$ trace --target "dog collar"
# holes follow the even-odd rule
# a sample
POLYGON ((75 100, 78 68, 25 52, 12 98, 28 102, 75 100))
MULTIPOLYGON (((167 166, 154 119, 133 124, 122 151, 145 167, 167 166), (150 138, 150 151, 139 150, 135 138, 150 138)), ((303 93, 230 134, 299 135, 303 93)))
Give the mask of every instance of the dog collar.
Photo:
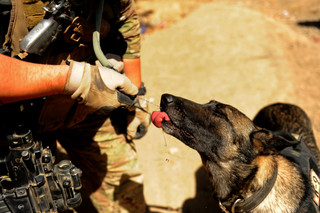
POLYGON ((219 206, 222 210, 223 212, 228 213, 238 213, 249 212, 253 210, 255 208, 265 199, 272 189, 276 181, 278 173, 278 167, 276 166, 272 176, 261 189, 248 198, 246 199, 237 199, 233 204, 231 207, 231 211, 228 211, 224 205, 219 201, 219 206))

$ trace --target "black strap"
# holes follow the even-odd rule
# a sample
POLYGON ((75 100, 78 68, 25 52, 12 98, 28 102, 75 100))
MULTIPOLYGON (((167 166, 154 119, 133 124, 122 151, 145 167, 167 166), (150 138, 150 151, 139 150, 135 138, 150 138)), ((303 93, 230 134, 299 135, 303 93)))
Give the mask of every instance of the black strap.
POLYGON ((138 95, 145 95, 147 91, 146 92, 146 88, 143 82, 142 81, 141 86, 138 91, 138 95))
POLYGON ((278 172, 278 167, 276 166, 272 176, 260 190, 252 195, 252 196, 246 199, 240 201, 236 204, 235 208, 235 212, 249 212, 258 206, 268 195, 272 189, 276 181, 278 172))
MULTIPOLYGON (((259 204, 263 202, 263 201, 268 195, 272 189, 276 181, 278 173, 278 166, 275 167, 275 168, 272 176, 260 190, 255 193, 250 197, 246 199, 240 200, 241 199, 236 200, 234 204, 232 205, 231 210, 232 213, 237 212, 242 213, 249 212, 256 208, 259 204)), ((220 203, 220 207, 224 212, 228 212, 224 206, 220 203)))

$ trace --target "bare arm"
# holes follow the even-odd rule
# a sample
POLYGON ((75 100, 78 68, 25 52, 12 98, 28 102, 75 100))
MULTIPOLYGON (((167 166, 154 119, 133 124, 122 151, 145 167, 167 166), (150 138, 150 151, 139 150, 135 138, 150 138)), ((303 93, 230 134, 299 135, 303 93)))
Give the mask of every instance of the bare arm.
POLYGON ((63 93, 67 79, 69 67, 66 65, 48 65, 36 64, 22 61, 5 56, 0 54, 0 101, 3 103, 7 103, 50 95, 61 94, 63 93))
POLYGON ((141 34, 139 18, 136 10, 136 6, 135 1, 127 0, 123 0, 122 3, 123 7, 118 17, 126 17, 123 24, 119 29, 121 33, 127 44, 127 48, 126 52, 123 56, 124 72, 133 83, 140 89, 141 83, 141 67, 140 63, 141 39, 141 34))
POLYGON ((123 71, 131 81, 139 88, 141 87, 141 65, 140 58, 136 58, 130 59, 125 58, 123 59, 124 67, 123 71))

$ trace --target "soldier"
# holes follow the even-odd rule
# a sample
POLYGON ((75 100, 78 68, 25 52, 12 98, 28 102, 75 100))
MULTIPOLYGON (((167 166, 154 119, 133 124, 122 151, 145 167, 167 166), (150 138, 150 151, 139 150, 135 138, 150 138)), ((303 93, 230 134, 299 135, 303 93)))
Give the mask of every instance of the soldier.
MULTIPOLYGON (((94 17, 98 8, 93 1, 86 1, 76 0, 51 2, 51 6, 45 7, 46 13, 42 13, 43 1, 35 0, 5 0, 0 2, 1 13, 0 40, 2 47, 0 57, 0 105, 5 106, 9 103, 31 99, 30 117, 27 121, 38 138, 53 149, 57 140, 66 151, 73 163, 83 171, 82 182, 85 193, 88 193, 95 208, 99 212, 146 212, 146 206, 143 194, 143 178, 138 165, 137 157, 132 139, 142 136, 149 124, 149 115, 144 111, 147 106, 137 108, 133 106, 128 107, 118 101, 117 89, 128 95, 144 95, 145 90, 141 81, 140 60, 140 27, 133 0, 117 0, 107 1, 103 6, 100 35, 101 43, 101 50, 106 53, 112 63, 106 67, 97 60, 91 35, 94 30, 94 17), (38 23, 44 19, 48 19, 53 27, 56 21, 60 26, 58 30, 63 27, 62 33, 56 33, 54 39, 50 38, 50 43, 43 49, 39 48, 34 51, 27 48, 21 49, 21 44, 32 28, 39 27, 38 23), (51 9, 60 9, 60 2, 71 4, 63 4, 63 11, 57 20, 51 9), (138 135, 140 129, 144 130, 138 135), (64 18, 64 13, 69 17, 64 18), (55 6, 51 7, 54 2, 55 6)), ((78 211, 88 212, 88 206, 85 201, 78 211)), ((43 39, 40 34, 37 39, 43 39)), ((49 27, 46 31, 53 30, 49 27)))

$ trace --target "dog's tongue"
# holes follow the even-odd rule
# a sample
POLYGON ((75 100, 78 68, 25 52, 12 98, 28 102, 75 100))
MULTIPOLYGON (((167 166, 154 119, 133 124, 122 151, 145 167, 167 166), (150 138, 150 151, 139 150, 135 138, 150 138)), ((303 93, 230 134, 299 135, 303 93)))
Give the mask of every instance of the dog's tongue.
POLYGON ((152 115, 151 118, 152 122, 156 127, 161 128, 162 124, 162 122, 163 120, 168 121, 170 120, 169 115, 168 117, 167 113, 159 111, 155 111, 151 113, 153 114, 152 115))

